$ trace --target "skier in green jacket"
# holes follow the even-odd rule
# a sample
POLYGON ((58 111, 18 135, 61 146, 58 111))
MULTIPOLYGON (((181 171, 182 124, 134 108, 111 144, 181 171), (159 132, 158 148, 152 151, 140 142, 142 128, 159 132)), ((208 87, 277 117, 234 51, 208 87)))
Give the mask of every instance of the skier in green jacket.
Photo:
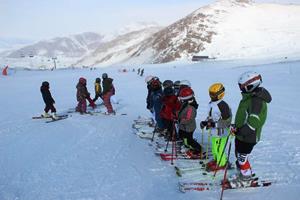
POLYGON ((236 163, 239 172, 235 183, 237 184, 242 182, 242 184, 251 183, 252 170, 249 162, 248 157, 251 152, 253 148, 261 138, 261 134, 262 128, 265 123, 267 116, 267 104, 271 102, 272 98, 269 92, 263 87, 259 87, 262 82, 262 78, 260 74, 253 72, 249 71, 242 74, 238 81, 242 96, 235 118, 235 150, 237 160, 236 163))

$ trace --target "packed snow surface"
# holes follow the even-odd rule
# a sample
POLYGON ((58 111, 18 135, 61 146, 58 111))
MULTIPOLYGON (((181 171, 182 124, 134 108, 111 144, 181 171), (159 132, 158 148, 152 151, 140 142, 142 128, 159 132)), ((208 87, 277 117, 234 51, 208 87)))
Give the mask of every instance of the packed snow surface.
MULTIPOLYGON (((178 191, 178 180, 170 163, 162 161, 154 154, 153 147, 149 146, 147 141, 141 139, 134 134, 131 125, 138 116, 150 116, 146 108, 145 100, 147 92, 144 77, 148 75, 155 75, 162 79, 181 80, 186 79, 191 81, 199 105, 197 119, 197 124, 206 117, 207 105, 209 101, 208 88, 213 82, 221 82, 225 85, 226 91, 225 99, 235 113, 241 97, 237 83, 238 76, 248 70, 254 70, 262 74, 263 80, 263 86, 269 90, 273 98, 268 108, 268 118, 262 133, 262 141, 256 145, 250 157, 253 170, 259 177, 273 181, 272 186, 264 188, 224 191, 224 199, 237 200, 263 199, 282 200, 291 200, 299 198, 300 181, 299 171, 300 167, 300 125, 299 120, 300 108, 298 104, 300 79, 300 62, 284 62, 272 64, 254 64, 244 61, 235 61, 219 62, 214 61, 195 64, 175 64, 144 66, 145 74, 143 78, 131 71, 133 67, 126 67, 130 72, 119 72, 123 67, 113 67, 108 69, 86 70, 25 71, 19 70, 6 77, 0 76, 1 105, 0 128, 0 200, 29 200, 36 199, 51 200, 55 199, 90 200, 100 200, 141 199, 145 200, 164 199, 178 200, 182 199, 201 199, 212 200, 219 199, 220 189, 214 191, 182 193, 178 191), (99 115, 95 116, 75 114, 66 119, 52 123, 45 123, 45 120, 34 120, 30 117, 39 115, 43 112, 44 104, 39 89, 42 82, 46 80, 50 82, 50 89, 55 100, 58 114, 76 106, 76 84, 80 76, 87 77, 90 94, 94 95, 93 83, 96 77, 100 77, 103 72, 107 72, 109 76, 113 78, 116 92, 115 98, 118 104, 112 104, 118 113, 128 113, 124 116, 111 116, 99 115)), ((199 138, 201 133, 199 124, 193 136, 199 138)), ((234 161, 234 151, 230 160, 234 161)))

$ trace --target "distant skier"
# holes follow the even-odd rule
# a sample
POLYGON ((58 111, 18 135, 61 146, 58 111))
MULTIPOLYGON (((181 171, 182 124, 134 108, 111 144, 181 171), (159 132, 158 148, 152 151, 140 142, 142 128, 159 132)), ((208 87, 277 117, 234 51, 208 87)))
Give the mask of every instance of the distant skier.
POLYGON ((102 94, 101 80, 100 78, 96 78, 95 83, 95 96, 93 100, 93 102, 97 101, 98 98, 101 97, 99 98, 103 99, 102 94))
POLYGON ((111 98, 114 94, 115 96, 115 89, 113 83, 113 79, 108 77, 107 73, 103 73, 102 76, 103 82, 102 80, 103 90, 102 96, 103 94, 103 100, 105 107, 106 105, 107 110, 107 114, 115 114, 115 110, 114 112, 111 102, 111 98))
POLYGON ((236 179, 232 181, 231 185, 236 186, 241 184, 239 183, 245 184, 243 185, 251 184, 251 178, 252 172, 249 160, 248 159, 249 154, 252 152, 253 148, 260 139, 261 135, 262 128, 266 120, 267 116, 267 103, 271 102, 272 98, 269 92, 263 87, 259 87, 262 82, 262 78, 261 75, 255 72, 250 71, 242 74, 239 78, 238 83, 241 91, 242 97, 237 110, 235 118, 235 147, 236 154, 237 160, 236 164, 239 171, 236 179))
POLYGON ((56 119, 58 118, 56 114, 56 108, 54 106, 55 102, 53 98, 49 89, 50 89, 49 82, 45 81, 43 81, 41 86, 40 89, 45 104, 44 113, 41 115, 44 117, 52 117, 48 114, 49 110, 51 110, 52 116, 55 120, 56 119))
POLYGON ((225 150, 226 146, 226 143, 228 143, 228 136, 230 129, 231 122, 232 116, 231 110, 228 104, 223 100, 225 93, 225 88, 222 83, 215 83, 209 87, 209 95, 211 99, 208 105, 208 116, 205 121, 201 121, 200 125, 201 129, 211 129, 211 133, 212 151, 213 159, 207 165, 207 170, 212 171, 224 168, 227 162, 227 158, 225 150))
POLYGON ((190 150, 186 153, 192 157, 194 156, 198 156, 202 153, 202 148, 200 144, 193 138, 193 134, 196 128, 196 118, 198 106, 197 102, 195 100, 194 93, 192 89, 188 87, 184 87, 186 88, 181 89, 178 97, 181 102, 181 107, 178 113, 179 132, 179 136, 183 139, 184 146, 190 149, 190 150))
POLYGON ((143 76, 144 72, 144 68, 143 68, 140 73, 140 76, 143 76))
POLYGON ((82 114, 86 113, 87 106, 86 99, 88 99, 90 96, 90 94, 87 89, 86 84, 86 79, 82 77, 81 77, 78 82, 76 87, 77 89, 77 95, 76 93, 78 104, 76 108, 76 111, 81 113, 82 114))
POLYGON ((140 70, 142 69, 138 68, 137 73, 139 76, 140 74, 140 70))

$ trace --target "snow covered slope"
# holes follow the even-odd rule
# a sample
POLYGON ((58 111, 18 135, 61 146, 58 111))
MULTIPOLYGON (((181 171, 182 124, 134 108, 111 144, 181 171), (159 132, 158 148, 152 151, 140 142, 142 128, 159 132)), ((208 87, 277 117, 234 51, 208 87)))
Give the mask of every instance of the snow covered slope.
MULTIPOLYGON (((145 101, 147 91, 143 78, 132 72, 120 73, 118 66, 109 69, 87 70, 25 71, 18 71, 13 75, 6 77, 0 76, 1 105, 0 126, 0 200, 7 200, 17 199, 24 200, 40 199, 47 200, 59 199, 64 200, 118 200, 122 199, 163 200, 167 199, 178 200, 187 199, 191 200, 202 199, 212 200, 219 199, 220 191, 192 192, 184 194, 180 193, 177 186, 178 181, 173 168, 169 163, 162 162, 153 152, 153 148, 149 146, 147 141, 142 140, 132 133, 131 123, 139 115, 148 116, 145 101), (103 73, 107 72, 113 78, 116 89, 116 97, 121 103, 113 105, 120 114, 126 112, 128 116, 85 116, 74 114, 65 120, 47 124, 42 120, 32 120, 31 117, 42 112, 44 107, 39 89, 41 82, 45 80, 49 81, 52 94, 55 98, 58 111, 62 112, 76 105, 76 91, 75 86, 79 77, 83 76, 87 78, 89 91, 93 94, 93 81, 103 73)), ((197 129, 194 134, 199 140, 200 134, 199 123, 206 115, 208 98, 208 86, 217 81, 224 83, 226 90, 225 98, 232 108, 234 114, 241 97, 237 83, 237 78, 243 72, 250 69, 261 73, 263 77, 263 84, 272 94, 273 100, 268 109, 268 118, 262 133, 262 140, 255 148, 250 158, 253 169, 258 176, 276 181, 271 187, 265 188, 230 191, 225 191, 223 199, 238 200, 243 199, 248 200, 252 199, 261 200, 269 199, 276 200, 295 200, 299 197, 300 179, 299 173, 300 163, 300 126, 299 122, 300 108, 297 101, 300 97, 297 87, 300 83, 299 79, 300 73, 299 62, 281 63, 265 65, 253 65, 249 62, 223 61, 215 61, 198 64, 170 64, 151 66, 145 66, 145 75, 157 75, 163 80, 168 79, 175 80, 190 79, 199 104, 197 120, 197 129)))

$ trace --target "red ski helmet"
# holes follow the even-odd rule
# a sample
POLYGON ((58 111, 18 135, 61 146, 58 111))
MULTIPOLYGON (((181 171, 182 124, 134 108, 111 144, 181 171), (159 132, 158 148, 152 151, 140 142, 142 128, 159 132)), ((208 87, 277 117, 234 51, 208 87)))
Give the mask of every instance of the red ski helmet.
POLYGON ((194 93, 192 89, 188 87, 184 87, 186 88, 182 88, 179 93, 178 97, 180 101, 184 101, 192 99, 194 97, 194 93))
POLYGON ((161 87, 161 83, 158 78, 153 80, 152 80, 150 84, 151 84, 151 88, 156 89, 161 87))
POLYGON ((82 84, 86 84, 86 79, 84 77, 80 77, 79 80, 80 83, 82 84))

